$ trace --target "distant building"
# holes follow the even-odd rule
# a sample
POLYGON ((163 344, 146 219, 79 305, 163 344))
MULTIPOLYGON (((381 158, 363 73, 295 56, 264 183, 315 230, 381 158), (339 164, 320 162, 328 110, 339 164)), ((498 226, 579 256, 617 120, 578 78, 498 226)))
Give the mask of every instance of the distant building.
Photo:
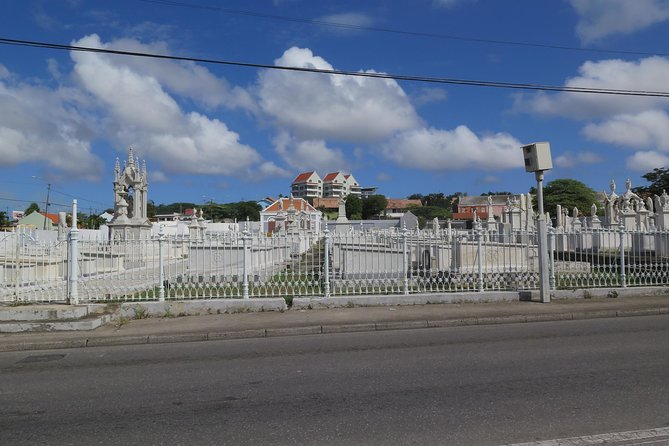
POLYGON ((109 222, 113 219, 113 214, 110 213, 105 211, 106 212, 104 212, 98 216, 100 218, 104 220, 108 223, 109 222))
POLYGON ((260 212, 260 226, 265 233, 294 233, 308 231, 319 232, 322 218, 322 213, 309 204, 305 199, 292 197, 288 198, 280 198, 265 209, 260 212))
POLYGON ((339 172, 333 172, 326 174, 323 180, 323 197, 344 197, 347 195, 346 178, 342 173, 338 171, 339 172))
POLYGON ((360 189, 362 198, 365 198, 372 195, 376 195, 377 193, 378 187, 373 186, 371 187, 361 187, 360 189))
POLYGON ((323 196, 323 181, 317 173, 313 171, 300 173, 293 181, 291 185, 291 193, 294 198, 314 198, 323 196))
POLYGON ((339 197, 322 197, 320 198, 314 198, 313 203, 313 207, 317 209, 322 208, 329 212, 334 212, 338 211, 340 199, 339 197))
POLYGON ((52 214, 48 213, 46 214, 36 211, 29 214, 18 220, 17 226, 29 228, 34 229, 41 229, 52 230, 57 228, 59 220, 58 214, 52 214))
POLYGON ((387 218, 401 218, 411 207, 416 206, 422 206, 421 200, 417 199, 401 199, 387 198, 387 204, 386 209, 384 212, 384 216, 387 218))
POLYGON ((294 198, 303 198, 311 200, 315 198, 328 197, 345 197, 349 195, 361 196, 361 187, 355 178, 352 174, 344 174, 340 171, 328 173, 322 178, 314 171, 300 173, 291 184, 291 193, 294 198))
MULTIPOLYGON (((457 210, 452 217, 456 220, 473 220, 474 212, 476 212, 477 217, 483 220, 488 219, 488 209, 489 203, 488 196, 461 196, 457 206, 457 210)), ((508 200, 516 199, 520 200, 520 195, 491 195, 493 215, 499 220, 506 208, 508 200)))
POLYGON ((186 217, 176 212, 168 214, 157 214, 151 219, 154 221, 161 222, 186 220, 186 217))
POLYGON ((350 195, 354 195, 360 197, 361 195, 361 188, 359 184, 352 174, 344 175, 346 182, 346 196, 350 195))
POLYGON ((260 206, 261 210, 265 209, 277 200, 271 197, 266 197, 262 199, 257 201, 256 203, 260 206))

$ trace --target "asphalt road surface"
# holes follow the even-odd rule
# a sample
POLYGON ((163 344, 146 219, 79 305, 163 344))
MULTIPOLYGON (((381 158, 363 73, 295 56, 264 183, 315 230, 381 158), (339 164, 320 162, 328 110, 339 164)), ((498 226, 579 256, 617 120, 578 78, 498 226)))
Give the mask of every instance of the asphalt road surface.
POLYGON ((0 445, 47 444, 104 445, 153 444, 289 445, 304 444, 333 445, 496 445, 669 426, 669 316, 658 316, 507 325, 304 336, 191 343, 0 353, 0 445))

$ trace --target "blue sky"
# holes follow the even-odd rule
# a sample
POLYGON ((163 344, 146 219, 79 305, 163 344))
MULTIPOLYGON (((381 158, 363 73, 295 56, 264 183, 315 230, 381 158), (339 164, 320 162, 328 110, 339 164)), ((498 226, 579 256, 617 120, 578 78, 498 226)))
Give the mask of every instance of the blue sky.
MULTIPOLYGON (((478 194, 489 191, 527 192, 535 179, 523 170, 520 144, 549 140, 555 166, 546 179, 575 178, 598 190, 606 190, 612 177, 621 186, 628 176, 634 185, 645 184, 640 175, 669 163, 669 103, 667 99, 542 92, 347 77, 0 45, 0 210, 25 209, 30 201, 44 202, 48 183, 52 184, 53 211, 77 197, 84 212, 113 206, 112 179, 115 158, 126 159, 129 144, 148 165, 150 198, 156 203, 253 200, 288 193, 291 180, 303 170, 352 172, 362 186, 378 186, 379 192, 391 197, 433 192, 478 194)), ((99 1, 85 0, 6 0, 0 15, 0 37, 242 62, 435 77, 568 86, 664 91, 669 77, 668 36, 669 0, 410 0, 328 1, 284 0, 229 1, 185 0, 178 2, 130 0, 99 1), (444 36, 564 46, 572 50, 451 39, 444 36), (369 27, 439 35, 429 36, 382 32, 369 27), (314 21, 355 25, 351 28, 325 26, 314 21)))

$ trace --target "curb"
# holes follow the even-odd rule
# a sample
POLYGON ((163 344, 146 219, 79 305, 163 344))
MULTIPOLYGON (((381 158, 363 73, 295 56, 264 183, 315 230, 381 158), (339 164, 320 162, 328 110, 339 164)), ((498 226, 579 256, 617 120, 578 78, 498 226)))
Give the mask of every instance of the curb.
POLYGON ((669 314, 669 306, 655 308, 620 310, 599 310, 586 312, 546 313, 523 315, 494 316, 436 320, 416 320, 389 322, 325 325, 314 325, 295 327, 256 329, 233 331, 126 336, 84 337, 77 339, 47 341, 0 343, 0 352, 114 346, 148 344, 158 344, 258 338, 362 332, 451 327, 477 325, 493 325, 591 319, 625 317, 652 316, 669 314))

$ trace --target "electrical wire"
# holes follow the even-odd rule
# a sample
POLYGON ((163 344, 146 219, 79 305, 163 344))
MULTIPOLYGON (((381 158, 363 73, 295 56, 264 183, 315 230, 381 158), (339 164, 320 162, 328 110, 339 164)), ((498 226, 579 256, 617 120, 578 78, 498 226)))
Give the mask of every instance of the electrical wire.
POLYGON ((669 97, 669 92, 665 91, 595 88, 588 87, 558 86, 527 83, 519 83, 468 79, 429 77, 425 76, 339 70, 327 70, 310 67, 297 67, 203 58, 169 55, 165 54, 118 50, 107 48, 99 48, 43 42, 4 38, 0 38, 0 44, 6 45, 32 47, 59 50, 108 54, 202 63, 252 68, 281 70, 285 71, 300 72, 382 79, 391 79, 401 81, 486 87, 497 88, 542 91, 632 96, 655 97, 669 97))
POLYGON ((669 56, 669 53, 657 53, 629 50, 620 50, 604 48, 578 47, 546 43, 477 38, 446 34, 416 31, 360 25, 334 21, 277 15, 248 10, 233 9, 214 6, 167 0, 137 0, 142 2, 174 7, 179 7, 212 11, 216 11, 221 13, 300 23, 344 29, 360 30, 402 35, 462 41, 466 42, 513 46, 518 46, 560 50, 595 53, 632 55, 641 56, 651 56, 656 55, 669 56))

